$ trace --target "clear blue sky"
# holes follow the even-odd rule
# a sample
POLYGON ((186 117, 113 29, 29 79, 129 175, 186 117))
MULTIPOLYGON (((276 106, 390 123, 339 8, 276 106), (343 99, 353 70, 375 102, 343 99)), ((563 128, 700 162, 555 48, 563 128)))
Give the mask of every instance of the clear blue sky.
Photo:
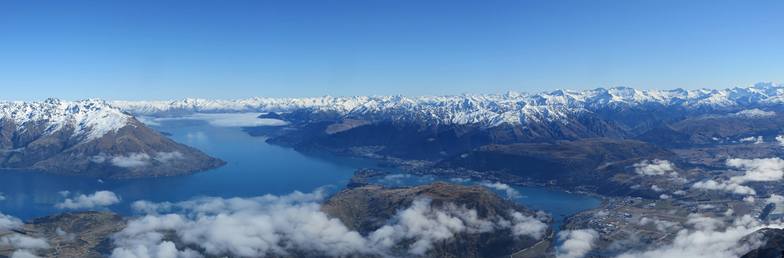
POLYGON ((368 0, 346 1, 323 0, 183 1, 49 1, 0 1, 0 99, 23 100, 42 99, 50 96, 71 99, 94 97, 110 99, 163 99, 189 97, 232 98, 255 96, 383 95, 392 94, 417 95, 503 92, 508 90, 538 91, 562 88, 581 89, 624 85, 641 88, 721 88, 746 85, 761 81, 784 82, 784 1, 675 1, 655 0, 583 1, 490 1, 368 0))

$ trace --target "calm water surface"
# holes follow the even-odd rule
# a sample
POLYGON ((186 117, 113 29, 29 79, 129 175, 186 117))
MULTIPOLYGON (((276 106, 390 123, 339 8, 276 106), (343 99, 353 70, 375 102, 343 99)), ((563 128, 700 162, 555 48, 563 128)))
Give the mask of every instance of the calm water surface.
MULTIPOLYGON (((327 155, 305 155, 290 149, 266 144, 263 137, 252 137, 236 127, 218 127, 199 120, 169 120, 154 128, 169 133, 174 140, 197 148, 211 155, 227 161, 226 165, 216 169, 187 176, 147 179, 125 180, 100 180, 92 178, 56 176, 37 173, 0 171, 0 201, 0 212, 26 219, 61 212, 54 205, 63 200, 62 191, 80 194, 88 194, 101 190, 113 191, 121 197, 121 203, 108 207, 110 210, 124 214, 130 214, 130 203, 138 200, 163 201, 181 201, 200 196, 247 197, 268 194, 286 194, 295 191, 309 192, 324 186, 333 191, 343 188, 357 168, 368 167, 377 167, 376 163, 368 160, 327 155)), ((513 200, 519 201, 531 208, 543 210, 552 214, 559 224, 563 217, 579 211, 596 207, 600 201, 592 197, 543 188, 515 188, 521 194, 513 200)), ((430 178, 411 178, 391 177, 387 183, 414 182, 424 183, 434 180, 430 178)), ((475 183, 465 180, 463 184, 475 183)))

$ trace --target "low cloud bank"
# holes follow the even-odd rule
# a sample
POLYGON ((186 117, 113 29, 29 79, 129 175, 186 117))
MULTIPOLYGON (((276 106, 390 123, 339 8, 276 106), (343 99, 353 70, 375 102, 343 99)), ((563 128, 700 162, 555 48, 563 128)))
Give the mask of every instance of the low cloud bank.
POLYGON ((438 207, 431 205, 430 199, 416 199, 409 208, 401 210, 385 225, 365 236, 347 228, 339 219, 331 218, 320 210, 320 202, 325 197, 321 191, 307 194, 296 192, 292 194, 281 196, 268 195, 250 198, 203 198, 177 203, 156 203, 140 201, 132 205, 135 210, 147 215, 130 221, 126 228, 113 237, 116 248, 112 252, 112 258, 159 257, 163 253, 171 257, 199 257, 203 255, 251 257, 270 256, 284 256, 296 252, 316 253, 332 256, 363 255, 374 255, 391 256, 394 248, 405 242, 407 255, 420 255, 430 250, 436 242, 450 239, 461 233, 476 233, 489 232, 507 228, 512 236, 541 238, 548 226, 535 218, 511 211, 510 221, 499 218, 480 218, 476 210, 449 204, 438 207), (166 236, 174 236, 186 246, 178 246, 166 236))
POLYGON ((213 126, 222 127, 244 127, 267 126, 283 126, 289 123, 279 119, 259 118, 262 113, 251 112, 253 113, 198 113, 189 115, 173 117, 162 117, 158 118, 152 117, 146 117, 140 118, 140 121, 148 125, 156 126, 161 124, 161 122, 176 120, 199 120, 204 121, 213 126))
MULTIPOLYGON (((98 191, 94 193, 89 195, 82 194, 71 198, 67 198, 62 202, 54 206, 60 209, 85 209, 101 207, 108 206, 116 204, 120 202, 120 198, 114 193, 110 191, 98 191)), ((70 194, 67 192, 63 192, 66 197, 70 194)))
POLYGON ((743 183, 753 181, 776 181, 781 180, 784 175, 784 160, 777 158, 765 158, 761 159, 731 159, 727 160, 726 164, 731 167, 744 170, 745 174, 741 176, 732 177, 730 180, 736 183, 743 183))
POLYGON ((757 192, 752 188, 735 183, 729 182, 722 182, 714 180, 707 180, 705 181, 697 182, 691 186, 695 189, 711 190, 715 190, 729 192, 741 195, 753 195, 757 192))
POLYGON ((753 195, 757 193, 753 189, 742 184, 749 182, 778 181, 784 179, 784 160, 777 158, 763 158, 761 159, 727 159, 726 165, 733 168, 739 169, 744 171, 743 175, 734 176, 725 181, 709 180, 698 182, 693 184, 692 188, 700 189, 725 191, 743 195, 753 195))
POLYGON ((681 257, 706 258, 730 258, 739 257, 762 244, 761 239, 752 237, 747 241, 742 241, 742 239, 757 230, 767 227, 782 228, 779 224, 764 225, 755 219, 748 215, 740 217, 729 223, 719 219, 691 213, 686 224, 689 228, 683 229, 678 232, 672 243, 655 247, 651 249, 642 251, 630 251, 620 255, 619 258, 642 258, 681 257))

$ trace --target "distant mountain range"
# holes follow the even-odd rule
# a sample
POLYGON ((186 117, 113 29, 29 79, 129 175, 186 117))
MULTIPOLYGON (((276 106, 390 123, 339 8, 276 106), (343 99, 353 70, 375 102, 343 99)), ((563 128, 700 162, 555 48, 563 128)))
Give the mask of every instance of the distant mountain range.
POLYGON ((41 102, 0 102, 0 168, 11 169, 38 170, 56 174, 93 176, 107 178, 126 178, 166 176, 184 174, 215 167, 224 163, 219 160, 208 156, 197 150, 175 142, 147 127, 132 116, 101 100, 65 101, 54 99, 48 99, 41 102))
MULTIPOLYGON (((544 93, 532 94, 510 92, 502 95, 470 95, 423 97, 387 96, 326 97, 308 98, 255 98, 232 100, 189 99, 165 101, 113 101, 112 104, 133 114, 157 116, 199 112, 290 112, 305 110, 315 113, 330 113, 342 117, 381 120, 408 120, 435 124, 476 125, 491 127, 503 124, 524 125, 572 120, 576 117, 585 114, 601 115, 611 111, 673 109, 701 112, 736 110, 780 105, 784 103, 784 85, 769 83, 760 83, 750 87, 715 90, 704 89, 694 90, 675 89, 671 90, 640 90, 624 87, 578 91, 570 90, 558 90, 544 93)), ((745 115, 764 115, 750 110, 745 115)))

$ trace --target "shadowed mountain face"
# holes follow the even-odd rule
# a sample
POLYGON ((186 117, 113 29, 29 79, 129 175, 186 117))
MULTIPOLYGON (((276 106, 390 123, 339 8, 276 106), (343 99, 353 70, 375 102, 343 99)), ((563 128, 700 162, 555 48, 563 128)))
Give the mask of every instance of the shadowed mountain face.
MULTIPOLYGON (((347 227, 366 235, 378 229, 390 221, 399 211, 412 205, 416 200, 424 198, 430 199, 433 208, 442 208, 448 205, 454 205, 476 211, 479 219, 498 217, 513 222, 510 212, 518 212, 527 216, 537 216, 533 213, 515 204, 500 198, 494 193, 479 187, 471 187, 442 183, 429 184, 408 188, 386 188, 376 185, 367 185, 343 190, 327 200, 322 207, 322 211, 341 220, 347 227)), ((549 238, 539 239, 528 236, 513 237, 508 228, 484 233, 473 233, 463 232, 448 240, 440 241, 425 256, 430 257, 507 257, 514 253, 532 246, 540 241, 549 241, 549 238)), ((398 251, 404 254, 407 247, 405 243, 396 247, 398 251)))
POLYGON ((441 162, 436 166, 443 167, 460 167, 478 171, 488 171, 509 174, 522 178, 541 180, 556 180, 558 185, 565 186, 586 184, 596 186, 599 191, 604 188, 611 189, 618 189, 618 183, 606 179, 611 178, 617 173, 629 171, 627 167, 643 159, 672 159, 676 156, 669 151, 641 141, 599 138, 571 141, 561 141, 554 143, 526 143, 503 145, 487 145, 462 155, 452 157, 441 162))
POLYGON ((438 160, 465 152, 487 144, 504 144, 524 142, 550 142, 556 140, 570 140, 597 137, 622 137, 626 134, 611 123, 606 122, 590 115, 578 115, 568 121, 556 121, 532 124, 525 126, 510 124, 504 124, 488 128, 476 125, 442 124, 428 124, 421 121, 391 121, 387 120, 375 121, 368 120, 332 118, 326 119, 322 117, 312 118, 312 113, 305 117, 297 116, 301 113, 283 115, 286 120, 298 122, 294 129, 272 138, 270 142, 302 149, 327 149, 338 152, 349 153, 359 148, 373 149, 373 154, 409 159, 438 160))
POLYGON ((782 229, 765 228, 757 231, 746 237, 744 241, 752 241, 757 239, 761 240, 763 244, 742 256, 742 258, 779 258, 784 257, 784 230, 782 229))
POLYGON ((222 165, 223 161, 209 156, 195 149, 178 143, 145 126, 134 118, 98 101, 64 102, 57 100, 49 100, 43 103, 5 104, 3 111, 6 115, 0 119, 0 168, 11 169, 37 170, 55 174, 87 176, 109 178, 131 178, 181 175, 212 168, 222 165))

